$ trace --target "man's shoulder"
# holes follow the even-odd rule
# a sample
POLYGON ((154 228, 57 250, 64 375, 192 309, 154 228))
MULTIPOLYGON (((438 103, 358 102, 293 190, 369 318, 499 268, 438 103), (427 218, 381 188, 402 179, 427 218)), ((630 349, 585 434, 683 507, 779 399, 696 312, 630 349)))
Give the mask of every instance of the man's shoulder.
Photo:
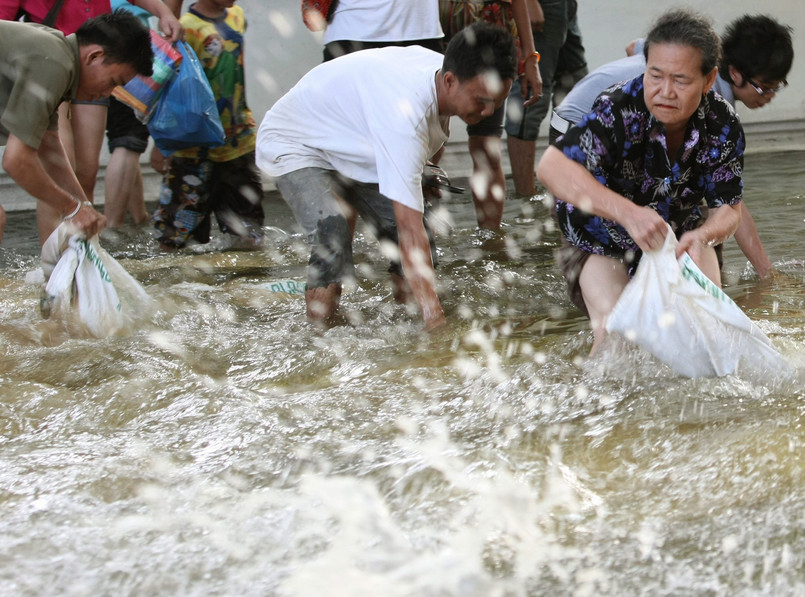
POLYGON ((596 69, 587 75, 575 85, 571 93, 577 88, 584 89, 598 88, 598 93, 620 83, 624 83, 637 77, 645 72, 645 60, 641 54, 620 59, 606 64, 596 69))
POLYGON ((435 74, 441 67, 443 60, 441 54, 419 47, 386 47, 355 52, 324 63, 314 69, 313 74, 319 69, 321 74, 328 73, 330 77, 342 77, 347 80, 370 83, 377 94, 384 94, 388 91, 397 94, 417 94, 423 86, 435 84, 435 74))
POLYGON ((29 40, 30 44, 45 42, 64 43, 68 36, 56 29, 51 28, 41 24, 29 22, 13 21, 0 20, 0 29, 3 39, 11 37, 16 39, 29 40))
POLYGON ((605 111, 612 122, 628 119, 634 122, 636 117, 643 121, 648 121, 639 115, 649 116, 649 111, 645 103, 643 92, 643 76, 640 75, 624 82, 618 82, 601 92, 594 102, 594 110, 599 112, 605 111))
POLYGON ((78 67, 78 42, 75 34, 65 35, 59 31, 42 25, 31 23, 0 21, 0 46, 5 59, 51 62, 55 62, 69 68, 73 66, 78 67))
POLYGON ((633 56, 609 63, 591 72, 574 85, 572 89, 557 108, 557 114, 574 121, 591 110, 595 100, 600 94, 637 77, 645 71, 645 62, 641 56, 633 56))

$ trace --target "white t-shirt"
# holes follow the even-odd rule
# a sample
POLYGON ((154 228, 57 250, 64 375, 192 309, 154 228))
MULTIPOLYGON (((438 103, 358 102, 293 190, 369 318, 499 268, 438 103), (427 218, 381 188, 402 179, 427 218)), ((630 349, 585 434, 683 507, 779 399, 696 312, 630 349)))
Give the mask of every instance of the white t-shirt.
POLYGON ((328 25, 323 38, 324 43, 343 40, 381 42, 403 41, 442 38, 443 34, 439 19, 438 0, 340 0, 331 21, 328 25))
POLYGON ((394 47, 356 52, 321 64, 307 74, 267 112, 258 130, 256 152, 257 165, 270 176, 278 176, 306 167, 331 169, 360 182, 377 183, 382 194, 413 209, 423 211, 421 180, 423 165, 447 140, 447 118, 439 117, 435 77, 442 65, 443 55, 417 46, 404 48, 394 47))

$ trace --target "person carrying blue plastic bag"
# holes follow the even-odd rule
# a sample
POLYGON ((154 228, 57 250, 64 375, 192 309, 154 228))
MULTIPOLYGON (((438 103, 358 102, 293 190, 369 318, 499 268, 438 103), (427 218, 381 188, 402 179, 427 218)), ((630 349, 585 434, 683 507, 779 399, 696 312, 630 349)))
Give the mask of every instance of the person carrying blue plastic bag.
POLYGON ((185 42, 179 41, 175 46, 180 55, 178 71, 167 83, 151 113, 144 115, 149 131, 161 153, 168 156, 179 150, 198 147, 217 147, 224 144, 225 134, 218 112, 215 96, 200 62, 193 48, 185 42))
MULTIPOLYGON (((180 19, 186 30, 187 44, 197 56, 197 61, 189 51, 182 61, 182 70, 194 63, 200 64, 214 96, 214 111, 219 118, 225 135, 224 144, 216 146, 198 143, 192 147, 179 149, 172 153, 164 173, 158 206, 154 214, 154 223, 159 233, 159 245, 166 250, 179 249, 191 243, 206 243, 210 241, 211 217, 214 213, 220 230, 230 236, 231 246, 239 248, 256 248, 262 243, 264 214, 261 202, 263 193, 262 177, 255 164, 256 123, 246 102, 244 67, 244 36, 246 21, 243 10, 238 6, 224 8, 215 0, 197 0, 180 19)), ((181 83, 181 71, 164 92, 160 103, 167 101, 176 85, 181 83)), ((157 145, 171 152, 176 146, 157 141, 157 145)), ((152 118, 151 131, 154 136, 154 122, 152 118)), ((174 138, 172 144, 181 142, 174 138)))

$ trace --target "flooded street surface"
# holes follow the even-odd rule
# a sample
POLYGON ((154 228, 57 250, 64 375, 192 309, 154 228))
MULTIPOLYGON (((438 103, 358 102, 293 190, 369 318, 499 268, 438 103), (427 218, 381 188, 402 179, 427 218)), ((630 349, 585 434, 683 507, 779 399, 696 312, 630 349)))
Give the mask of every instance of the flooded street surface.
POLYGON ((212 250, 169 255, 159 253, 148 228, 105 235, 101 242, 143 285, 159 306, 150 322, 129 338, 73 339, 54 321, 43 321, 38 310, 39 288, 24 280, 39 265, 33 214, 11 213, 0 255, 0 580, 4 595, 214 595, 310 597, 640 595, 805 596, 805 483, 802 374, 805 364, 805 155, 749 155, 746 160, 746 199, 772 261, 783 274, 763 285, 732 240, 725 248, 725 290, 753 319, 800 374, 796 380, 692 379, 678 378, 643 352, 626 348, 598 361, 586 359, 593 340, 585 318, 571 306, 552 254, 560 242, 541 197, 507 202, 505 235, 479 233, 468 195, 443 201, 438 280, 450 326, 430 337, 422 334, 419 316, 394 303, 378 244, 361 232, 356 242, 357 284, 343 294, 344 323, 320 334, 307 325, 302 296, 271 291, 272 281, 303 280, 308 251, 282 201, 269 193, 266 246, 258 252, 212 250))

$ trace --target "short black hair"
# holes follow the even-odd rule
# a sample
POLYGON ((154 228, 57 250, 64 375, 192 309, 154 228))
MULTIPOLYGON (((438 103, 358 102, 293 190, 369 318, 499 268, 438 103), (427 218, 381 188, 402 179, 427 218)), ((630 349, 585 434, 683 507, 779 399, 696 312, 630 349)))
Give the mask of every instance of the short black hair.
POLYGON ((137 73, 147 77, 152 74, 154 56, 151 45, 150 32, 134 14, 122 8, 118 8, 112 12, 97 16, 83 23, 76 32, 79 45, 98 44, 103 48, 106 62, 133 65, 137 73))
POLYGON ((513 38, 507 29, 484 23, 476 23, 461 30, 452 38, 445 51, 443 70, 454 73, 460 82, 464 82, 489 71, 495 72, 502 80, 515 78, 518 70, 517 52, 513 38))
POLYGON ((710 20, 702 14, 689 9, 675 9, 665 13, 659 17, 647 35, 644 47, 644 55, 648 60, 649 48, 654 44, 676 44, 698 49, 701 53, 701 72, 705 75, 709 74, 719 63, 721 48, 719 37, 712 27, 710 20))
POLYGON ((734 20, 728 25, 722 38, 722 57, 719 67, 720 76, 729 82, 729 66, 732 66, 741 73, 744 78, 758 78, 768 81, 781 81, 786 79, 792 65, 794 55, 791 27, 782 25, 772 18, 764 15, 745 15, 734 20))

